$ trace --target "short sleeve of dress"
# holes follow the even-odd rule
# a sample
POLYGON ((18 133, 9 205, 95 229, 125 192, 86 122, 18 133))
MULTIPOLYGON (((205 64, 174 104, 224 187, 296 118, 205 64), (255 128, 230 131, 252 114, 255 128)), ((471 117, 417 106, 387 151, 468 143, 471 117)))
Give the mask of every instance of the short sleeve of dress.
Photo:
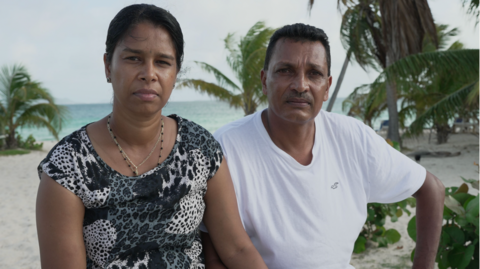
POLYGON ((222 149, 218 141, 209 133, 208 144, 209 142, 210 146, 208 152, 208 157, 210 162, 208 179, 212 178, 215 175, 219 168, 222 162, 223 158, 223 154, 222 149))
POLYGON ((61 185, 79 197, 87 208, 97 207, 103 203, 108 195, 108 189, 99 187, 92 186, 92 179, 93 175, 97 169, 92 169, 92 164, 94 164, 94 158, 91 153, 81 139, 81 134, 86 135, 82 127, 82 129, 71 134, 63 139, 50 151, 45 159, 41 161, 37 169, 40 179, 43 172, 44 173, 61 185))
POLYGON ((426 171, 424 167, 418 164, 411 159, 389 145, 383 138, 378 135, 368 126, 364 126, 365 138, 365 146, 368 163, 368 202, 389 203, 397 202, 405 199, 412 195, 423 185, 426 175, 426 171))
POLYGON ((207 169, 207 181, 215 175, 219 168, 223 159, 223 154, 222 149, 219 143, 208 130, 193 122, 179 117, 182 127, 180 132, 181 140, 186 143, 183 143, 188 151, 194 151, 198 153, 194 153, 197 165, 203 163, 205 168, 207 169))
POLYGON ((70 143, 70 139, 66 138, 61 141, 50 151, 45 159, 41 161, 37 169, 40 179, 43 172, 44 173, 61 185, 76 195, 81 197, 81 188, 78 187, 81 183, 81 176, 78 172, 78 165, 75 151, 74 151, 72 143, 70 143))

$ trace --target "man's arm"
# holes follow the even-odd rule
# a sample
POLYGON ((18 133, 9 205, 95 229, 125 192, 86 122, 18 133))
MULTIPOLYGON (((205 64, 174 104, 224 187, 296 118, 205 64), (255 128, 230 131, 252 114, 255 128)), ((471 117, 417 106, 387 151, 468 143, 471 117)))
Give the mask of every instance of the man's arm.
POLYGON ((417 239, 415 254, 412 269, 421 268, 434 268, 435 259, 438 248, 442 226, 445 192, 445 188, 441 181, 427 170, 427 173, 425 181, 421 188, 413 195, 417 201, 416 215, 417 239))

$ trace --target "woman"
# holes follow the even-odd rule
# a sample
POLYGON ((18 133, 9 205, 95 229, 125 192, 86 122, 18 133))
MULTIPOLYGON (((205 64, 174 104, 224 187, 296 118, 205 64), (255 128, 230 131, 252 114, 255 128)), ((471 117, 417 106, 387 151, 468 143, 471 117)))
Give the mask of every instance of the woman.
POLYGON ((82 128, 66 137, 55 146, 38 167, 41 178, 37 200, 37 224, 42 268, 204 268, 200 254, 202 248, 197 229, 202 219, 210 231, 212 240, 223 262, 230 268, 267 268, 243 229, 238 213, 233 186, 220 146, 207 131, 198 125, 175 115, 165 117, 161 113, 171 94, 183 58, 183 36, 177 21, 170 13, 154 5, 130 5, 119 12, 109 25, 104 58, 106 79, 112 84, 114 95, 112 114, 82 128))

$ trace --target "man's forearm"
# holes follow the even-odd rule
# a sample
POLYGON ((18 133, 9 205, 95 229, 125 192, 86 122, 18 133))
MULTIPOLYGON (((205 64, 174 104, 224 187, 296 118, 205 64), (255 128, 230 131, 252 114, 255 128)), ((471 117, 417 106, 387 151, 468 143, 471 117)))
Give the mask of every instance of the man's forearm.
POLYGON ((432 174, 428 172, 423 186, 414 195, 417 201, 416 215, 417 237, 413 268, 434 268, 435 259, 438 248, 442 226, 444 202, 445 193, 445 189, 441 181, 432 174))

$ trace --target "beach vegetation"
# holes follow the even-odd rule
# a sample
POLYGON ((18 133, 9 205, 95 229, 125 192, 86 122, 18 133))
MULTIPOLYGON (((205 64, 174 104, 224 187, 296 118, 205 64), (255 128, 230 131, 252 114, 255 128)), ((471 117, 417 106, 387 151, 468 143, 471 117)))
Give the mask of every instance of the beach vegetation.
POLYGON ((353 253, 360 253, 366 250, 367 243, 369 240, 377 243, 377 247, 386 247, 390 244, 393 244, 399 241, 401 237, 400 233, 395 229, 387 229, 384 227, 387 217, 390 217, 391 222, 396 222, 405 212, 409 217, 411 213, 406 206, 412 208, 416 206, 416 200, 413 198, 408 198, 404 200, 396 203, 387 204, 373 203, 367 204, 367 219, 354 245, 353 253))
POLYGON ((20 155, 27 154, 31 152, 29 150, 19 149, 10 149, 8 150, 4 150, 0 151, 0 156, 5 156, 20 155))
MULTIPOLYGON (((55 103, 54 99, 47 89, 43 87, 40 82, 32 80, 30 75, 24 66, 20 65, 15 65, 11 66, 5 66, 1 69, 0 76, 0 135, 5 134, 5 149, 14 149, 19 147, 17 132, 18 128, 25 127, 29 127, 46 128, 58 141, 58 135, 67 114, 67 109, 55 103)), ((32 141, 27 139, 30 144, 35 145, 30 142, 32 141)))
POLYGON ((36 140, 31 133, 25 140, 20 134, 17 133, 17 144, 19 148, 26 149, 37 150, 41 150, 43 146, 43 142, 39 143, 38 144, 36 140))
MULTIPOLYGON (((445 196, 443 217, 444 221, 442 228, 440 243, 436 257, 436 261, 439 269, 454 268, 462 269, 469 268, 479 268, 479 197, 478 193, 479 185, 479 180, 473 179, 466 179, 462 177, 464 183, 458 187, 450 187, 445 189, 446 198, 445 196), (471 185, 476 191, 477 195, 475 196, 468 193, 469 188, 467 183, 471 185)), ((408 235, 416 242, 416 217, 413 217, 408 224, 408 235)), ((411 256, 413 262, 414 249, 411 256)))
POLYGON ((200 92, 205 93, 221 101, 227 102, 233 107, 243 109, 245 115, 253 114, 256 110, 258 106, 267 103, 267 97, 263 95, 261 81, 259 77, 260 72, 263 68, 267 45, 271 36, 275 30, 266 26, 262 21, 258 22, 249 29, 246 35, 238 39, 234 33, 229 33, 224 40, 225 48, 228 53, 226 61, 236 77, 236 81, 230 78, 218 69, 208 63, 196 61, 195 63, 204 71, 213 75, 216 80, 216 84, 199 79, 182 79, 177 87, 181 88, 192 88, 200 92))

